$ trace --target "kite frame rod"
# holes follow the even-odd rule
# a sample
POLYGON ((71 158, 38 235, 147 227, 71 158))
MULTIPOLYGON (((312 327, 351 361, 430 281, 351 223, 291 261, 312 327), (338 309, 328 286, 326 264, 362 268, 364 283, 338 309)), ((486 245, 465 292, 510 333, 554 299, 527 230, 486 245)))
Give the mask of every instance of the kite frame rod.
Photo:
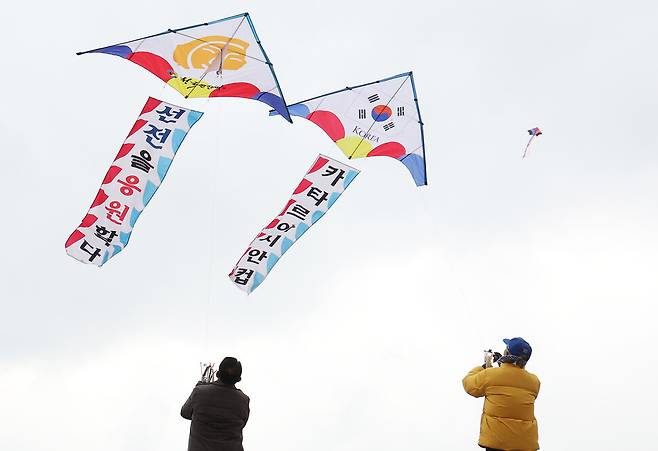
POLYGON ((286 120, 290 123, 293 123, 291 115, 289 109, 279 82, 276 74, 273 68, 273 64, 270 59, 262 45, 259 37, 256 31, 250 16, 249 13, 245 13, 245 16, 253 34, 260 49, 265 59, 270 70, 280 95, 281 95, 281 99, 288 114, 288 119, 286 120))
POLYGON ((366 86, 372 85, 378 83, 387 81, 405 76, 409 76, 413 73, 410 71, 378 80, 367 83, 352 86, 348 86, 342 89, 323 94, 294 103, 288 106, 292 106, 314 100, 319 98, 328 96, 343 92, 349 90, 360 88, 366 86))
POLYGON ((222 22, 238 18, 244 16, 249 17, 248 13, 243 13, 221 19, 217 20, 184 27, 176 29, 169 29, 165 31, 140 38, 133 39, 126 41, 97 48, 90 50, 76 52, 76 55, 81 55, 96 52, 96 51, 110 47, 127 44, 132 42, 139 41, 155 37, 164 35, 170 33, 174 33, 198 27, 205 26, 222 22))
POLYGON ((425 180, 425 185, 428 184, 427 180, 427 176, 425 147, 424 132, 424 124, 421 116, 414 79, 413 72, 409 72, 413 94, 414 96, 414 101, 416 105, 418 117, 418 121, 420 126, 421 137, 421 141, 423 152, 423 157, 425 180))

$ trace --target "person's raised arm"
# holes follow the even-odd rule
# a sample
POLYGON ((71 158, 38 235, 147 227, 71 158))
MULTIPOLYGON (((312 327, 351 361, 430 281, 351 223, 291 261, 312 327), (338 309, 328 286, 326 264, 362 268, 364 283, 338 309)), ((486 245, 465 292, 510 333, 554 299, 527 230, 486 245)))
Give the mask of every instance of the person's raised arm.
POLYGON ((486 381, 486 376, 487 370, 481 366, 477 366, 470 371, 463 379, 462 381, 464 389, 469 395, 476 397, 481 397, 485 395, 486 381))
POLYGON ((188 420, 192 420, 194 396, 196 392, 196 388, 195 388, 190 395, 182 407, 180 413, 182 417, 188 420))

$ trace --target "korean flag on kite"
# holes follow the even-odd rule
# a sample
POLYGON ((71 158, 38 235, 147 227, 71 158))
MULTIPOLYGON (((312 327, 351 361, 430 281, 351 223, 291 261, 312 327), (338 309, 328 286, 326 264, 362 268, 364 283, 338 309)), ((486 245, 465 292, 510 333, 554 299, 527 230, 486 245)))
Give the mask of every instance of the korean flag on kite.
POLYGON ((237 97, 258 100, 272 107, 287 120, 291 122, 288 110, 271 63, 261 44, 249 15, 246 13, 211 22, 172 30, 118 44, 78 53, 103 53, 118 56, 133 62, 149 71, 187 98, 193 97, 237 97))
POLYGON ((330 137, 349 159, 378 156, 388 156, 396 159, 406 166, 417 186, 427 185, 423 127, 412 73, 408 72, 370 83, 346 88, 290 105, 289 110, 292 115, 306 118, 320 127, 330 137))

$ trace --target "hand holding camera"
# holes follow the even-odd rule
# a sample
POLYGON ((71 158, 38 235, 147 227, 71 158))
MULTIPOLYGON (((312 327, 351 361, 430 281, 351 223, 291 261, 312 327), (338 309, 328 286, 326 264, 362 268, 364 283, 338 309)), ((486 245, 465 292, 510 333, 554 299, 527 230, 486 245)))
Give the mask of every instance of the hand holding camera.
POLYGON ((491 368, 493 365, 493 363, 498 361, 498 360, 502 355, 501 353, 493 351, 490 349, 484 351, 484 361, 483 368, 491 368))
POLYGON ((202 384, 206 384, 214 382, 215 378, 214 363, 208 363, 200 362, 201 375, 201 379, 197 385, 202 384))

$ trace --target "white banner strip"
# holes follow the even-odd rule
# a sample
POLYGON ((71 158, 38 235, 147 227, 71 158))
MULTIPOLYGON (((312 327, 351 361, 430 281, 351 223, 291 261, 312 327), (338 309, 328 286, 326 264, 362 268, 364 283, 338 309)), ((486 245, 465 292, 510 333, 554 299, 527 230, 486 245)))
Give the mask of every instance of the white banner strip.
POLYGON ((250 244, 229 275, 230 280, 239 288, 249 293, 259 286, 281 257, 309 228, 323 216, 359 173, 357 169, 320 154, 315 162, 297 187, 279 215, 263 229, 250 244))
POLYGON ((136 221, 161 184, 180 146, 190 129, 201 117, 203 113, 174 105, 149 97, 143 109, 103 180, 100 188, 89 210, 79 226, 72 233, 65 244, 67 254, 83 263, 101 266, 120 251, 127 245, 136 221))

